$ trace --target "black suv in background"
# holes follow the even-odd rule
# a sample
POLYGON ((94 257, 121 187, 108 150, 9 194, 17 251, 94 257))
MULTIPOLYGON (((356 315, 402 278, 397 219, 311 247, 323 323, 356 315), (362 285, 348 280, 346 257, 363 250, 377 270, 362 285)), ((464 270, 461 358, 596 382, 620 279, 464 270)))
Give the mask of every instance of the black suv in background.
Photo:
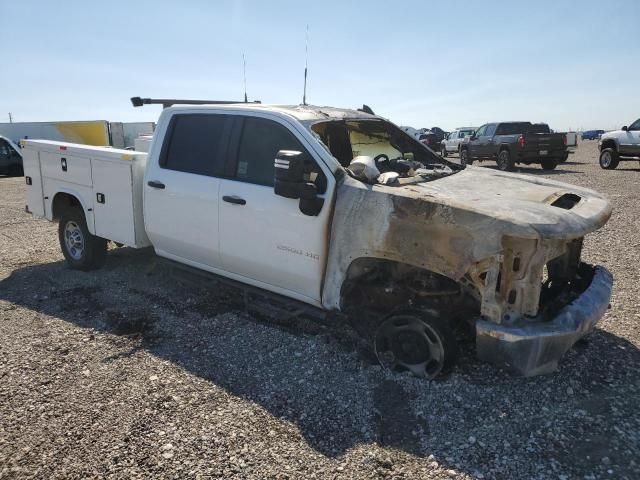
POLYGON ((568 153, 565 133, 551 133, 547 124, 533 124, 529 122, 500 122, 498 123, 488 123, 480 127, 467 141, 461 145, 460 160, 463 165, 470 164, 474 161, 495 160, 499 169, 505 171, 513 170, 516 164, 522 163, 527 165, 537 163, 547 170, 555 169, 559 162, 566 160, 568 153))
POLYGON ((441 151, 441 143, 444 138, 449 134, 437 126, 430 129, 425 131, 419 135, 418 140, 427 146, 434 151, 438 152, 441 151))

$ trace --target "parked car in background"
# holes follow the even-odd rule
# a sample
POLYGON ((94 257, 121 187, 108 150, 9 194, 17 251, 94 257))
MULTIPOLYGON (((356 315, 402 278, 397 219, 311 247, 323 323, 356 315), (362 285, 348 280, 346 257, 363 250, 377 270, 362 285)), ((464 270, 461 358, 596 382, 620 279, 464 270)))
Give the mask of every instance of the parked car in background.
POLYGON ((438 127, 433 127, 429 130, 436 135, 439 140, 440 141, 444 140, 448 135, 449 133, 438 127))
POLYGON ((599 162, 602 169, 615 169, 622 160, 640 160, 640 118, 628 126, 624 126, 619 130, 606 133, 602 135, 599 142, 600 155, 599 162))
POLYGON ((601 135, 605 133, 605 131, 603 130, 590 130, 586 131, 581 132, 581 140, 593 140, 598 139, 601 135))
POLYGON ((434 151, 439 152, 441 148, 441 143, 440 145, 441 140, 438 135, 430 130, 426 130, 428 131, 419 134, 418 139, 419 141, 434 151))
POLYGON ((461 145, 460 156, 460 161, 462 165, 470 164, 474 161, 494 160, 500 170, 507 171, 513 170, 516 164, 520 163, 529 164, 539 163, 545 171, 555 169, 559 161, 567 155, 566 138, 563 133, 548 133, 549 127, 545 124, 533 124, 529 122, 500 122, 498 123, 488 123, 482 126, 465 142, 461 145))
POLYGON ((464 140, 466 138, 470 137, 476 131, 476 127, 460 127, 449 133, 447 137, 441 141, 441 154, 445 157, 450 153, 459 153, 460 146, 464 140))
POLYGON ((9 139, 2 136, 0 136, 0 174, 19 176, 23 174, 23 166, 22 155, 20 147, 9 139))

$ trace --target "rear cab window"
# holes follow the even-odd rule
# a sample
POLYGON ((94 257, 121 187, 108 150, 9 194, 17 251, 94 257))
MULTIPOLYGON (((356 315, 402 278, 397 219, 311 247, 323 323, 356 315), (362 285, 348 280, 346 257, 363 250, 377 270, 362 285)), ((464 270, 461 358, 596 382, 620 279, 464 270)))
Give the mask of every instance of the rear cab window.
POLYGON ((168 134, 163 145, 159 163, 161 168, 187 173, 208 176, 220 176, 223 171, 226 151, 230 130, 228 116, 215 114, 178 114, 172 117, 168 130, 168 134))
POLYGON ((510 123, 505 123, 499 124, 495 135, 506 135, 523 134, 528 132, 531 125, 529 122, 514 122, 510 123))

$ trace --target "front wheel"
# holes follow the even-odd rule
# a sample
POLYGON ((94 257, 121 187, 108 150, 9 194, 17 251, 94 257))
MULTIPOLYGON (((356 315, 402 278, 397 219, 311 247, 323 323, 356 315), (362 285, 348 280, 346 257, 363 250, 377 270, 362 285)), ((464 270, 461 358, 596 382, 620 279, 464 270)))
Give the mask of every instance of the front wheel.
POLYGON ((425 312, 411 311, 388 316, 376 331, 375 340, 375 352, 379 362, 383 367, 393 371, 408 371, 415 376, 430 380, 449 369, 455 362, 458 351, 457 343, 453 333, 445 321, 439 317, 425 312))
POLYGON ((542 169, 547 170, 553 170, 557 167, 558 163, 559 162, 555 159, 542 159, 541 162, 542 169))
POLYGON ((602 169, 614 169, 618 166, 619 162, 618 154, 613 148, 607 148, 602 150, 601 155, 600 153, 599 163, 602 169))
POLYGON ((499 152, 497 159, 497 165, 500 171, 512 171, 514 168, 514 163, 511 158, 509 150, 505 149, 499 152))
POLYGON ((86 271, 99 268, 105 263, 107 250, 107 240, 93 235, 88 230, 84 214, 82 210, 75 208, 66 211, 61 215, 58 232, 62 252, 68 264, 74 269, 86 271))
POLYGON ((471 161, 469 155, 468 149, 465 148, 460 150, 460 155, 459 153, 460 159, 460 163, 462 166, 466 166, 471 164, 471 161))

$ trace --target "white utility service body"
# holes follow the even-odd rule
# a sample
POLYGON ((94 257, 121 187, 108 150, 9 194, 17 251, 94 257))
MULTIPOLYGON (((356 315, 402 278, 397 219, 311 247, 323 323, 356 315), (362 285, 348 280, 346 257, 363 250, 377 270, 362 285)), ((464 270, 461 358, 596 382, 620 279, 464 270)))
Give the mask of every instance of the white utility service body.
POLYGON ((88 230, 94 235, 135 248, 145 247, 151 245, 144 229, 143 210, 143 182, 147 153, 45 140, 22 140, 22 146, 28 209, 35 216, 53 220, 53 203, 56 193, 66 193, 78 199, 84 209, 88 230))

